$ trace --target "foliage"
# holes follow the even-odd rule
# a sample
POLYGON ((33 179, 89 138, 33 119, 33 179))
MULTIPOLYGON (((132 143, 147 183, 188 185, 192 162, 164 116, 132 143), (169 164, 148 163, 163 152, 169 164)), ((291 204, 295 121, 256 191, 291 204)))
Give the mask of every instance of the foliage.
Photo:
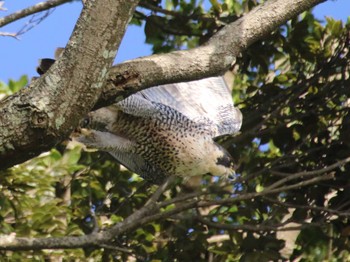
MULTIPOLYGON (((349 26, 328 18, 325 24, 318 21, 308 12, 287 23, 261 41, 256 42, 238 60, 234 68, 233 98, 245 117, 242 130, 239 136, 219 139, 237 161, 237 181, 232 185, 208 176, 203 179, 200 190, 211 193, 198 196, 204 202, 213 204, 189 210, 148 223, 117 237, 106 247, 91 247, 82 249, 15 252, 1 251, 2 258, 20 259, 41 261, 47 258, 61 257, 83 261, 87 258, 108 261, 125 261, 134 259, 144 261, 271 261, 279 260, 326 261, 349 261, 349 216, 348 207, 350 202, 349 185, 349 163, 350 144, 348 140, 350 118, 348 114, 349 102, 349 26), (290 253, 283 249, 286 245, 290 247, 290 253), (268 194, 258 194, 270 190, 268 194)), ((146 183, 136 175, 122 168, 108 155, 98 152, 85 152, 80 146, 70 143, 67 149, 61 146, 23 164, 0 173, 0 233, 21 236, 43 237, 86 234, 102 228, 107 228, 123 220, 144 205, 157 187, 146 183)), ((167 52, 174 49, 193 47, 204 42, 227 22, 235 19, 257 5, 257 1, 250 0, 236 1, 210 1, 212 5, 207 12, 199 1, 167 0, 164 10, 158 8, 159 0, 144 0, 132 23, 146 22, 145 32, 148 43, 152 44, 155 52, 167 52), (144 10, 152 10, 152 15, 147 17, 144 10)), ((193 189, 178 184, 162 195, 162 201, 182 196, 193 189)), ((11 81, 8 86, 0 84, 0 92, 7 95, 18 90, 18 86, 24 86, 27 82, 22 79, 17 82, 11 81)), ((174 203, 164 207, 163 212, 176 208, 182 203, 174 203)))

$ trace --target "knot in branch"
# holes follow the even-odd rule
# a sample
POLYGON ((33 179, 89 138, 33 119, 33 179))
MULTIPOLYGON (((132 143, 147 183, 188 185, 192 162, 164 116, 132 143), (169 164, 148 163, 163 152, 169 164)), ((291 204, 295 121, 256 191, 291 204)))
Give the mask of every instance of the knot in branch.
POLYGON ((34 128, 38 128, 43 129, 48 127, 48 122, 49 118, 47 114, 46 113, 42 111, 34 110, 31 116, 30 122, 32 127, 34 128))

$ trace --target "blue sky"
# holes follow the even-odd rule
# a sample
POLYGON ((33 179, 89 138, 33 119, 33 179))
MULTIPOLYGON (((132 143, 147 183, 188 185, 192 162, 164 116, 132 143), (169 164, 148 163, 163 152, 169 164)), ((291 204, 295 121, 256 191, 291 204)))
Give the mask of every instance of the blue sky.
MULTIPOLYGON (((35 69, 40 58, 48 57, 52 57, 56 47, 64 47, 68 40, 73 29, 82 7, 80 2, 72 2, 59 7, 46 19, 41 23, 23 35, 21 35, 19 40, 9 37, 0 37, 0 81, 6 82, 10 79, 18 80, 21 76, 26 74, 30 77, 37 75, 35 69)), ((151 47, 144 43, 145 39, 142 28, 135 26, 129 26, 120 48, 116 59, 116 63, 142 56, 151 55, 151 47)), ((317 6, 314 10, 315 16, 323 21, 325 16, 328 16, 345 21, 350 14, 350 0, 330 0, 317 6)), ((42 1, 43 0, 6 0, 4 7, 8 8, 7 12, 0 11, 0 18, 21 9, 42 1)), ((27 22, 29 18, 25 18, 0 29, 0 32, 16 32, 27 22)))

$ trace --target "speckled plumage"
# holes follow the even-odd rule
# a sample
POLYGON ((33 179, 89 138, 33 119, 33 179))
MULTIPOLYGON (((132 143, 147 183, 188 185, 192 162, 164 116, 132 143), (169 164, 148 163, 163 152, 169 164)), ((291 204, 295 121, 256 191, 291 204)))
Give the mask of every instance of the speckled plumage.
POLYGON ((238 131, 241 125, 242 117, 238 109, 234 108, 230 93, 222 78, 217 77, 191 82, 154 87, 140 92, 114 105, 90 113, 88 119, 88 125, 84 128, 78 140, 90 147, 109 152, 113 156, 123 165, 153 183, 161 183, 166 176, 175 175, 184 177, 202 175, 208 173, 215 175, 230 175, 233 171, 232 160, 227 151, 213 141, 214 137, 226 134, 231 134, 238 131))

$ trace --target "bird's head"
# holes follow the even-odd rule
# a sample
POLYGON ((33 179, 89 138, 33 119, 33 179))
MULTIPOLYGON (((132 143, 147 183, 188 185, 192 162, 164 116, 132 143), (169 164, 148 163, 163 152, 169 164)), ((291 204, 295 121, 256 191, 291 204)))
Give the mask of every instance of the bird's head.
POLYGON ((101 150, 108 151, 113 144, 113 125, 117 118, 117 110, 112 106, 108 107, 105 107, 89 113, 85 118, 81 120, 79 127, 75 130, 71 136, 72 139, 81 143, 90 148, 93 148, 101 150))
POLYGON ((215 176, 220 176, 226 179, 232 180, 235 179, 235 167, 234 162, 232 156, 228 153, 226 149, 225 149, 221 146, 215 143, 216 147, 215 154, 215 165, 211 167, 210 173, 215 176))

